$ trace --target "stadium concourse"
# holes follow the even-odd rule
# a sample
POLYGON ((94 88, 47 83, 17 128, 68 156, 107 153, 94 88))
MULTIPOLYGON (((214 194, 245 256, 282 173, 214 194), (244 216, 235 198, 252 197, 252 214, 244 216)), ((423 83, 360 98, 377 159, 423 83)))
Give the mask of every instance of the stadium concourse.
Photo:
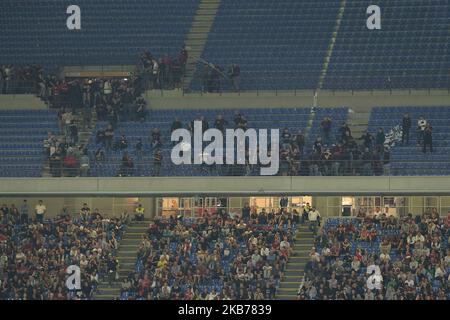
POLYGON ((0 171, 0 300, 450 300, 450 228, 450 107, 449 2, 445 0, 378 0, 376 5, 369 0, 195 0, 135 1, 81 0, 69 7, 67 2, 1 0, 0 9, 0 171), (255 131, 255 141, 265 141, 264 129, 280 136, 264 146, 228 142, 216 150, 227 149, 243 162, 187 164, 196 158, 195 137, 200 136, 200 153, 207 159, 205 132, 209 129, 220 135, 232 130, 255 131), (179 129, 189 137, 182 148, 193 152, 182 165, 174 163, 172 134, 179 129), (250 161, 254 152, 264 149, 269 160, 250 161), (273 176, 259 177, 273 163, 277 170, 273 176))

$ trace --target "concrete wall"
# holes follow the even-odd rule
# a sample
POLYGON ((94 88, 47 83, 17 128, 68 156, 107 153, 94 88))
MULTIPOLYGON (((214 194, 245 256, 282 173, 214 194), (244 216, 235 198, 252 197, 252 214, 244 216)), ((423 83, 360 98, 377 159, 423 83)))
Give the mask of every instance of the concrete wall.
MULTIPOLYGON (((212 94, 184 94, 179 91, 148 91, 145 96, 150 107, 154 109, 203 109, 226 108, 234 109, 245 108, 301 107, 310 107, 314 105, 314 92, 312 91, 287 91, 277 92, 271 91, 236 93, 212 94)), ((325 90, 318 93, 317 102, 317 106, 328 107, 346 106, 354 109, 381 106, 439 106, 450 105, 450 90, 417 91, 400 90, 392 91, 358 91, 354 92, 344 91, 338 91, 334 92, 325 90)))
POLYGON ((0 110, 11 109, 46 109, 48 108, 46 104, 34 95, 27 94, 13 95, 4 95, 0 94, 0 110))
POLYGON ((262 195, 297 194, 320 195, 363 195, 367 194, 388 195, 450 195, 450 177, 368 177, 280 177, 188 177, 102 178, 6 178, 0 179, 0 196, 12 195, 29 196, 57 195, 62 196, 70 195, 75 196, 91 196, 95 195, 112 196, 120 195, 133 197, 144 196, 195 195, 250 195, 255 196, 262 195))

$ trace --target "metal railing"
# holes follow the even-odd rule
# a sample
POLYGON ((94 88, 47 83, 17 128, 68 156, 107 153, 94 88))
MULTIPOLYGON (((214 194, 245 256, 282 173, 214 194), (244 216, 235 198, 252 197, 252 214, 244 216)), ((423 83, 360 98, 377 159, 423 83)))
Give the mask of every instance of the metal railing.
MULTIPOLYGON (((262 166, 257 164, 253 165, 227 164, 222 165, 186 164, 178 166, 172 163, 170 159, 163 159, 161 165, 156 164, 152 159, 152 155, 146 155, 141 158, 130 153, 133 160, 133 166, 124 165, 119 155, 112 158, 107 153, 106 160, 97 160, 91 154, 89 163, 81 167, 79 159, 74 165, 66 165, 63 157, 59 159, 48 160, 43 154, 30 156, 20 154, 27 152, 18 150, 16 155, 0 155, 0 177, 40 177, 45 167, 49 169, 44 171, 55 177, 74 177, 78 176, 91 177, 112 176, 135 177, 217 177, 224 176, 233 177, 260 176, 260 170, 262 166)), ((275 176, 301 176, 343 177, 403 176, 450 176, 450 160, 421 161, 413 160, 359 160, 306 160, 280 161, 278 172, 275 176)), ((272 176, 262 176, 267 179, 272 176)))
MULTIPOLYGON (((298 95, 306 93, 313 95, 318 90, 319 72, 306 72, 293 76, 288 75, 256 77, 243 73, 238 77, 233 78, 221 76, 213 79, 206 78, 196 72, 189 84, 182 73, 180 80, 175 83, 174 78, 180 77, 169 72, 155 76, 150 73, 143 73, 141 69, 138 74, 144 79, 147 94, 153 94, 162 96, 169 95, 173 92, 179 92, 183 95, 190 94, 206 95, 211 94, 253 94, 257 96, 261 94, 284 95, 298 95)), ((445 77, 438 84, 431 76, 415 75, 394 75, 389 77, 372 79, 368 76, 340 75, 338 76, 326 76, 324 84, 320 90, 335 93, 346 92, 352 94, 363 91, 376 93, 380 91, 390 94, 399 90, 408 92, 442 90, 447 91, 450 95, 450 81, 449 76, 445 77)), ((0 94, 39 94, 39 86, 37 82, 30 80, 13 79, 9 81, 0 80, 0 94)), ((117 70, 109 66, 87 67, 79 67, 85 73, 98 71, 106 74, 102 77, 121 78, 117 76, 108 76, 106 73, 116 71, 129 72, 131 66, 117 66, 117 70)))

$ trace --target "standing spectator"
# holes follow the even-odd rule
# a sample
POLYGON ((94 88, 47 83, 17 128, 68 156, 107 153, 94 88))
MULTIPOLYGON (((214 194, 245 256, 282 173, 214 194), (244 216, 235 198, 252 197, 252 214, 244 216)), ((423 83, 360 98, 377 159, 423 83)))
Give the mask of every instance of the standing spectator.
POLYGON ((385 140, 385 134, 383 128, 380 127, 378 130, 376 137, 376 146, 377 150, 383 150, 383 148, 385 140))
POLYGON ((172 134, 175 130, 180 129, 182 128, 182 124, 180 120, 178 119, 180 118, 175 118, 175 119, 172 124, 171 127, 171 132, 172 134))
POLYGON ((134 164, 133 159, 129 156, 128 152, 124 152, 121 162, 120 173, 119 171, 119 176, 131 176, 133 173, 134 164))
POLYGON ((89 219, 91 215, 91 210, 86 202, 85 202, 80 210, 80 217, 83 222, 87 222, 89 219))
POLYGON ((113 144, 114 134, 114 130, 111 124, 109 124, 107 128, 104 132, 104 136, 105 146, 106 150, 111 150, 113 144))
POLYGON ((162 163, 162 156, 161 151, 157 150, 156 150, 154 154, 153 160, 154 172, 154 176, 158 176, 160 175, 160 171, 162 163))
POLYGON ((136 154, 138 160, 142 160, 143 154, 143 145, 142 140, 143 139, 139 138, 135 146, 136 154))
MULTIPOLYGON (((0 209, 0 219, 1 217, 3 221, 2 223, 5 225, 8 225, 9 223, 9 209, 6 204, 3 204, 1 208, 0 209)), ((0 220, 1 222, 1 219, 0 220)))
POLYGON ((83 152, 83 154, 80 159, 80 176, 82 177, 86 177, 89 175, 90 165, 90 161, 89 157, 86 152, 83 152))
POLYGON ((29 207, 26 199, 24 199, 22 204, 20 208, 20 212, 21 222, 22 224, 26 224, 28 223, 29 215, 29 207))
POLYGON ((137 207, 135 209, 135 221, 143 221, 144 219, 145 210, 143 206, 142 208, 142 204, 139 203, 137 207))
POLYGON ((427 125, 427 120, 422 116, 420 116, 417 122, 418 143, 419 147, 421 145, 423 141, 424 131, 427 125))
POLYGON ((332 122, 330 118, 329 117, 325 117, 322 121, 320 125, 322 133, 322 138, 324 142, 325 145, 329 145, 331 143, 331 139, 330 135, 332 126, 332 122))
POLYGON ((372 150, 372 146, 373 136, 369 133, 371 132, 367 131, 359 138, 357 139, 362 140, 363 140, 363 144, 365 148, 369 149, 367 150, 372 150))
POLYGON ((240 88, 240 69, 239 65, 235 64, 231 64, 228 69, 227 74, 231 81, 232 86, 235 92, 238 92, 240 88))
POLYGON ((84 105, 82 110, 83 128, 85 131, 88 127, 90 130, 91 126, 91 120, 92 114, 91 109, 89 105, 84 105))
POLYGON ((61 116, 61 118, 63 126, 64 133, 68 138, 70 135, 70 126, 72 123, 74 119, 72 112, 67 108, 68 109, 64 109, 64 113, 61 116))
POLYGON ((431 153, 433 153, 432 138, 432 128, 429 123, 427 125, 423 132, 423 153, 426 153, 427 147, 428 146, 430 150, 431 153))
POLYGON ((339 128, 340 137, 341 135, 341 140, 344 141, 348 140, 348 137, 351 137, 351 131, 347 123, 343 122, 343 123, 340 129, 339 128))
POLYGON ((152 131, 151 136, 151 142, 152 148, 153 150, 157 150, 162 146, 161 137, 161 132, 158 128, 154 128, 152 131))
POLYGON ((250 218, 250 213, 251 209, 248 203, 245 203, 244 207, 242 209, 242 218, 244 221, 248 221, 250 218))
POLYGON ((181 74, 183 75, 185 74, 186 64, 188 60, 188 52, 186 49, 185 45, 183 45, 178 56, 178 60, 181 70, 181 74))
POLYGON ((288 206, 289 201, 288 197, 284 196, 280 198, 280 207, 283 208, 287 208, 288 206))
POLYGON ((44 217, 47 211, 47 209, 45 205, 44 205, 42 200, 39 200, 37 206, 36 204, 35 211, 36 221, 40 223, 43 223, 44 221, 44 217))
POLYGON ((309 228, 312 232, 316 233, 317 227, 319 226, 320 222, 320 214, 318 210, 314 207, 312 207, 308 214, 309 228))
POLYGON ((223 133, 225 131, 225 127, 229 124, 228 123, 225 119, 224 120, 222 115, 218 115, 214 123, 214 127, 219 130, 223 133))
POLYGON ((407 113, 403 116, 402 123, 402 142, 403 144, 406 140, 406 144, 409 144, 409 140, 411 124, 411 119, 408 113, 407 113))
POLYGON ((69 133, 70 131, 69 139, 69 143, 73 145, 76 145, 78 142, 78 128, 74 120, 72 120, 69 127, 69 133))

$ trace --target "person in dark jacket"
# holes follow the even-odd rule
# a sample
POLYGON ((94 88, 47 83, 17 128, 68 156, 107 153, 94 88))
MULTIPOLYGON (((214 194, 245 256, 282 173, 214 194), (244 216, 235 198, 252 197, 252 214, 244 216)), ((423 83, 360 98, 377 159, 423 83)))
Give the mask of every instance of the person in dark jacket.
POLYGON ((427 151, 427 145, 429 148, 431 153, 433 153, 432 138, 432 128, 428 123, 423 133, 423 142, 424 140, 423 147, 423 153, 426 153, 427 151))
POLYGON ((409 136, 411 125, 411 119, 408 113, 407 113, 403 116, 402 123, 402 145, 406 140, 406 144, 409 144, 409 136))
POLYGON ((383 147, 385 140, 385 134, 383 128, 379 128, 376 137, 376 146, 378 150, 381 150, 383 147))

